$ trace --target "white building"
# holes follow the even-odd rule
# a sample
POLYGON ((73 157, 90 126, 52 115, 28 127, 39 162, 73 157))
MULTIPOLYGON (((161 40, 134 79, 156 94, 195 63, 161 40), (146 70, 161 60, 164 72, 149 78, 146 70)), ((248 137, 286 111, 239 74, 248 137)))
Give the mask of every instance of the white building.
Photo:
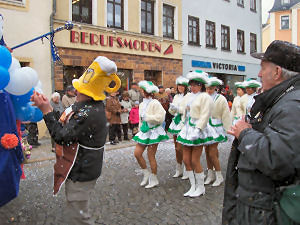
POLYGON ((182 4, 183 8, 182 19, 183 56, 183 73, 184 75, 190 71, 195 70, 202 70, 220 78, 228 85, 232 88, 235 81, 241 81, 247 78, 256 78, 260 67, 259 65, 260 61, 251 57, 250 53, 254 51, 261 52, 261 0, 216 0, 212 1, 202 0, 195 1, 187 0, 183 0, 182 4))

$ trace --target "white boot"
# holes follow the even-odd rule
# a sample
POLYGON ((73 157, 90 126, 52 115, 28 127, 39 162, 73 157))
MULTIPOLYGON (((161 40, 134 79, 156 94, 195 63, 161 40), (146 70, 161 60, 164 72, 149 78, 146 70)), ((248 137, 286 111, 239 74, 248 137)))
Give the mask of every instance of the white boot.
POLYGON ((188 196, 193 197, 199 197, 197 196, 203 195, 205 194, 204 179, 204 174, 203 172, 201 173, 195 173, 196 183, 196 190, 188 196))
POLYGON ((156 186, 159 184, 157 177, 157 175, 152 173, 151 173, 149 177, 149 184, 145 187, 146 189, 155 187, 156 186))
POLYGON ((221 171, 216 171, 216 179, 214 183, 211 185, 215 187, 217 186, 221 186, 219 185, 224 181, 221 171))
POLYGON ((209 169, 208 170, 207 176, 204 183, 206 185, 211 183, 215 181, 216 177, 215 179, 215 174, 213 170, 209 169))
POLYGON ((174 176, 173 174, 173 178, 176 178, 182 175, 183 173, 183 171, 182 164, 177 163, 176 168, 176 172, 174 176))
POLYGON ((148 170, 149 169, 142 169, 144 177, 143 175, 143 179, 141 183, 140 182, 140 186, 145 186, 147 183, 149 179, 150 173, 148 170))
POLYGON ((185 165, 183 163, 183 174, 181 179, 184 180, 188 179, 190 177, 188 177, 185 165))
POLYGON ((194 172, 192 171, 186 171, 187 174, 190 182, 191 186, 189 190, 189 191, 184 194, 184 197, 190 196, 191 193, 195 192, 195 179, 194 172))

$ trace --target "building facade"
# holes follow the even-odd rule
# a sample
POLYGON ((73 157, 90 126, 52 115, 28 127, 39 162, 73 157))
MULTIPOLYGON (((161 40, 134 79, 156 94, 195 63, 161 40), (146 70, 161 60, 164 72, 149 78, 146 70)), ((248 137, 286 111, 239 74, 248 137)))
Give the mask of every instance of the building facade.
POLYGON ((250 52, 261 52, 261 0, 251 0, 247 1, 241 0, 223 0, 207 1, 203 0, 197 1, 183 0, 182 27, 183 51, 183 75, 193 70, 203 70, 214 76, 216 76, 223 80, 225 84, 232 88, 235 82, 244 80, 246 78, 256 78, 260 68, 259 61, 251 57, 250 52), (198 6, 203 4, 203 8, 198 6))
POLYGON ((266 25, 264 25, 262 33, 263 37, 263 50, 265 50, 272 41, 277 40, 281 40, 290 42, 297 45, 300 45, 300 34, 299 36, 300 28, 300 0, 275 0, 272 9, 268 12, 270 13, 269 18, 266 25))
POLYGON ((63 90, 74 78, 78 78, 97 56, 102 55, 116 62, 118 69, 118 74, 122 81, 122 87, 125 91, 130 88, 130 84, 134 81, 137 82, 144 79, 150 80, 159 85, 171 86, 175 84, 176 77, 182 74, 182 56, 181 11, 181 0, 61 0, 56 2, 56 10, 54 18, 54 27, 60 26, 66 21, 72 21, 75 25, 74 29, 59 36, 55 40, 63 64, 57 64, 54 68, 54 80, 56 90, 63 90))

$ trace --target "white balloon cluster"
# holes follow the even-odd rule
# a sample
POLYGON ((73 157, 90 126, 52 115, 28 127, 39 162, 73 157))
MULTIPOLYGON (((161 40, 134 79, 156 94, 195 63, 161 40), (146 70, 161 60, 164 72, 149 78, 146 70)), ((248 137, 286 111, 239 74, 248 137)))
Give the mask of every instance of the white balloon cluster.
POLYGON ((39 80, 38 75, 36 71, 30 67, 21 67, 20 63, 19 62, 16 58, 12 57, 12 62, 10 68, 9 67, 10 80, 8 84, 4 89, 9 93, 15 95, 23 95, 29 92, 33 87, 38 90, 35 91, 41 92, 41 83, 39 80))

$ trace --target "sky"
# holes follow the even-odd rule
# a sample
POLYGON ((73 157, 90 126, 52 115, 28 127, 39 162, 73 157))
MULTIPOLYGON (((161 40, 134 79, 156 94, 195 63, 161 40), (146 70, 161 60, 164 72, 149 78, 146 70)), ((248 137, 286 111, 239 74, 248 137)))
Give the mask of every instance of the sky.
POLYGON ((261 0, 262 2, 262 22, 263 24, 266 23, 268 16, 268 12, 272 7, 274 3, 274 0, 261 0))

